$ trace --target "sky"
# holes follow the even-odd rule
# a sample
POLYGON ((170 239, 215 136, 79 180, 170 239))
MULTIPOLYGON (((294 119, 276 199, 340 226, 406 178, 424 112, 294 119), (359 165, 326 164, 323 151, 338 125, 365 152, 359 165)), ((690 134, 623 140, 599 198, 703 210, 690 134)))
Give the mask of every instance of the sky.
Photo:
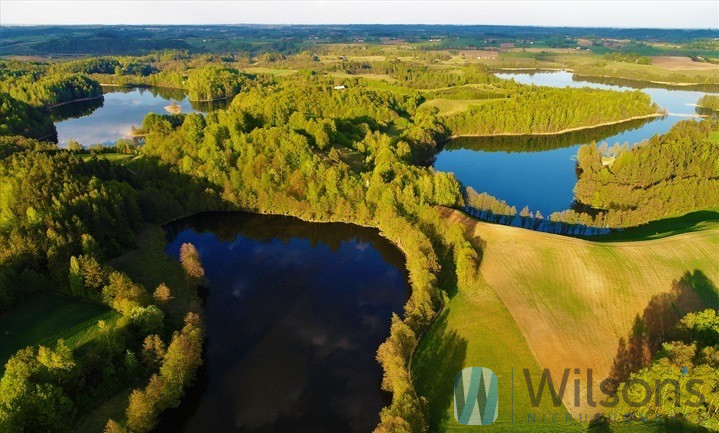
POLYGON ((331 0, 263 0, 186 1, 164 0, 143 1, 135 0, 118 0, 108 1, 86 0, 65 1, 61 0, 1 0, 0 5, 0 24, 246 24, 465 24, 524 25, 549 26, 598 27, 687 28, 719 29, 719 0, 658 1, 654 0, 603 0, 548 1, 544 0, 476 0, 422 1, 398 0, 383 1, 331 0))

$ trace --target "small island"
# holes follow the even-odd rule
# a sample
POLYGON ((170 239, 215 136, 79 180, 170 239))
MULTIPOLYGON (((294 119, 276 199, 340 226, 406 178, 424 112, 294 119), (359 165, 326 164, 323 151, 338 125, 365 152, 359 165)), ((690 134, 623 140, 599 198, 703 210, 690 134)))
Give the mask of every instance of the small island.
POLYGON ((181 114, 182 109, 181 105, 177 103, 177 101, 173 99, 170 105, 164 107, 165 110, 171 114, 176 115, 181 114))

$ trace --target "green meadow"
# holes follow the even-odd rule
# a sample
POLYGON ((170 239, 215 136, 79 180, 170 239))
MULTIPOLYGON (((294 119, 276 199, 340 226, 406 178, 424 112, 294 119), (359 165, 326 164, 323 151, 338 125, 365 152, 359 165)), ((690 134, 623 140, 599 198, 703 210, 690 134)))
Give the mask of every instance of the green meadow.
POLYGON ((40 292, 33 295, 0 316, 0 335, 2 339, 0 346, 0 362, 3 368, 8 359, 16 352, 25 347, 33 345, 54 345, 58 339, 64 339, 67 345, 74 348, 81 346, 96 337, 98 333, 98 321, 103 320, 109 323, 118 318, 119 314, 104 305, 65 295, 49 292, 40 292))

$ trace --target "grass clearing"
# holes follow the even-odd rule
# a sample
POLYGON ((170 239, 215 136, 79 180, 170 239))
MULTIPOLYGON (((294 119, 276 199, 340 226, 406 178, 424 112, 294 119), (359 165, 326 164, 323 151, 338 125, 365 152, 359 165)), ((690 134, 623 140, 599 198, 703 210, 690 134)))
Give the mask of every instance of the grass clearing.
POLYGON ((256 66, 258 67, 248 67, 243 69, 243 72, 251 74, 268 74, 276 76, 284 76, 293 74, 298 71, 294 69, 281 69, 262 67, 256 66))
MULTIPOLYGON (((483 246, 483 255, 476 286, 453 297, 444 317, 435 324, 420 344, 413 362, 413 375, 418 391, 429 398, 434 431, 474 431, 457 425, 452 414, 452 378, 464 366, 480 366, 490 368, 498 375, 500 384, 500 416, 496 424, 499 430, 507 429, 508 404, 506 387, 509 368, 514 367, 514 431, 541 431, 538 426, 527 423, 527 413, 563 413, 564 407, 538 410, 529 406, 523 377, 516 374, 523 368, 548 368, 558 381, 565 368, 594 369, 595 386, 610 373, 621 338, 628 338, 635 320, 639 317, 649 323, 662 322, 673 311, 686 312, 714 305, 719 299, 716 286, 719 281, 719 223, 710 221, 683 232, 667 223, 664 236, 631 242, 594 242, 477 221, 455 210, 444 209, 445 218, 461 223, 483 246), (459 347, 442 349, 442 344, 459 347)), ((575 414, 597 411, 586 407, 573 408, 573 376, 570 377, 564 403, 575 414)), ((574 423, 549 424, 549 432, 585 428, 574 423)), ((672 431, 666 426, 645 425, 646 431, 672 431)), ((611 428, 616 431, 636 431, 619 425, 611 428)), ((586 386, 582 381, 581 401, 585 402, 586 386)), ((637 239, 649 232, 636 232, 632 236, 637 239)), ((476 428, 492 431, 492 426, 476 428)), ((603 396, 596 388, 594 396, 603 396)))
POLYGON ((195 288, 188 285, 186 281, 184 272, 179 262, 173 259, 165 254, 165 233, 159 225, 145 224, 136 238, 138 248, 110 261, 111 266, 129 275, 135 281, 142 284, 151 294, 160 283, 165 283, 170 289, 173 298, 166 307, 173 325, 181 326, 185 314, 188 310, 188 306, 199 305, 199 301, 195 288))
POLYGON ((394 83, 399 81, 387 74, 372 74, 368 73, 362 74, 350 74, 343 72, 329 72, 328 75, 333 77, 347 79, 360 78, 364 78, 370 80, 382 80, 386 81, 390 83, 394 83))
POLYGON ((134 384, 105 401, 89 413, 81 418, 79 422, 74 426, 73 431, 76 433, 102 433, 109 419, 122 419, 126 410, 131 392, 138 384, 134 384))
POLYGON ((470 107, 482 104, 488 101, 492 101, 493 99, 462 100, 459 100, 440 98, 436 98, 427 101, 421 104, 419 108, 427 109, 436 108, 439 110, 438 115, 450 115, 462 112, 468 110, 470 107))
POLYGON ((130 162, 137 157, 135 155, 118 153, 98 153, 94 154, 81 154, 80 157, 83 161, 87 161, 95 157, 99 159, 105 159, 111 162, 121 164, 119 165, 124 165, 130 162))
POLYGON ((76 348, 96 337, 98 331, 97 322, 103 320, 110 322, 120 317, 118 313, 104 305, 65 295, 49 292, 39 292, 20 302, 10 310, 0 316, 0 336, 2 340, 0 347, 0 365, 3 370, 8 359, 19 350, 28 346, 37 345, 53 346, 58 339, 64 339, 69 347, 76 348))

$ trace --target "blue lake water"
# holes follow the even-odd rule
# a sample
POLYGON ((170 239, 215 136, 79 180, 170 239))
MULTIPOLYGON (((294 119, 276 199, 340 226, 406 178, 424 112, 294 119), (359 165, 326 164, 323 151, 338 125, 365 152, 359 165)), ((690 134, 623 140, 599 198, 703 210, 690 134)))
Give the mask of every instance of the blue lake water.
MULTIPOLYGON (((671 126, 680 121, 696 117, 695 104, 705 92, 690 90, 676 90, 657 88, 641 89, 651 96, 653 101, 672 114, 665 117, 551 137, 529 137, 461 138, 448 143, 444 150, 438 154, 434 166, 438 170, 454 173, 458 180, 480 192, 486 192, 520 209, 526 205, 533 211, 540 210, 545 217, 554 212, 570 208, 573 201, 573 188, 576 183, 575 158, 580 145, 594 141, 611 145, 627 143, 632 145, 669 130, 671 126)), ((521 83, 557 87, 589 87, 623 91, 636 89, 614 85, 575 80, 570 72, 540 72, 542 73, 496 74, 499 78, 512 79, 521 83)))
POLYGON ((128 138, 131 131, 132 126, 140 126, 145 115, 149 113, 168 114, 164 107, 169 106, 174 99, 181 107, 181 113, 188 113, 198 111, 205 111, 205 107, 194 103, 190 103, 182 91, 174 90, 150 88, 106 88, 103 97, 95 100, 78 102, 55 108, 51 112, 54 118, 58 136, 58 143, 60 147, 66 147, 69 139, 72 138, 87 147, 94 144, 108 145, 113 144, 120 138, 128 138))
POLYGON ((380 409, 388 403, 389 395, 380 390, 382 371, 375 358, 377 347, 388 337, 392 312, 400 314, 409 294, 403 255, 375 230, 344 224, 307 223, 294 218, 233 213, 204 213, 167 225, 167 254, 177 258, 181 244, 191 242, 198 250, 209 281, 204 306, 207 338, 205 364, 197 384, 179 408, 163 417, 158 432, 371 432, 378 422, 380 409))

